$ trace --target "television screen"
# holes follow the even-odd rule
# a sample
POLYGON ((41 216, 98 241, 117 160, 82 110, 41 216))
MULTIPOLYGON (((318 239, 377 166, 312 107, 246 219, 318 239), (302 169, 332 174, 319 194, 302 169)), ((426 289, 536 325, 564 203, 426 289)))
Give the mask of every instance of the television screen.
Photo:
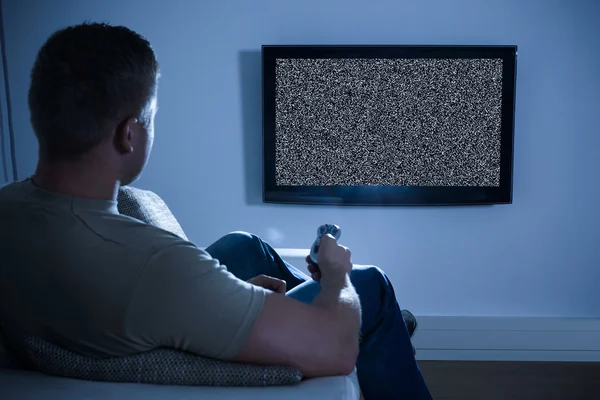
POLYGON ((264 201, 282 203, 360 205, 440 205, 512 203, 512 181, 516 46, 262 46, 263 78, 264 201))

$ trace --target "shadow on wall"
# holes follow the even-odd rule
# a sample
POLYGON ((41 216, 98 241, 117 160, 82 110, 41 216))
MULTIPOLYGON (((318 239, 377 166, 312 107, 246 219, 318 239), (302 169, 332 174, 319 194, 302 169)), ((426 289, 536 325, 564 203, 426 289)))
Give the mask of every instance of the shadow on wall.
POLYGON ((263 174, 262 167, 263 153, 262 142, 262 70, 261 51, 255 50, 244 50, 239 53, 239 68, 240 72, 241 100, 244 158, 243 163, 245 171, 244 175, 246 203, 250 205, 263 204, 262 197, 262 178, 263 174))

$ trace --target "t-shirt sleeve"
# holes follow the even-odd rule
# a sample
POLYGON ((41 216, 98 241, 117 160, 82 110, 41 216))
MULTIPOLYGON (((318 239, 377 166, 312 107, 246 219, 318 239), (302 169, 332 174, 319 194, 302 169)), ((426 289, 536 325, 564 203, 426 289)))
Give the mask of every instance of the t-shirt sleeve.
POLYGON ((136 339, 149 346, 160 346, 174 348, 213 358, 228 360, 236 356, 246 341, 262 309, 265 298, 265 289, 250 284, 237 278, 209 254, 188 242, 183 241, 156 252, 150 259, 146 267, 140 274, 129 305, 127 317, 127 325, 128 335, 134 335, 136 339))

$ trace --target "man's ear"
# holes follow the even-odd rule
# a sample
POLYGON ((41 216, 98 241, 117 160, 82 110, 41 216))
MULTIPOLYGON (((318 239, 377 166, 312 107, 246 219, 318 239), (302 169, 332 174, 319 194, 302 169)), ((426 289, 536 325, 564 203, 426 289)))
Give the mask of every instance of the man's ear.
POLYGON ((115 144, 118 151, 125 154, 128 153, 132 153, 134 150, 133 144, 135 139, 134 137, 136 133, 137 123, 138 122, 136 118, 129 118, 122 122, 117 128, 115 136, 115 144))

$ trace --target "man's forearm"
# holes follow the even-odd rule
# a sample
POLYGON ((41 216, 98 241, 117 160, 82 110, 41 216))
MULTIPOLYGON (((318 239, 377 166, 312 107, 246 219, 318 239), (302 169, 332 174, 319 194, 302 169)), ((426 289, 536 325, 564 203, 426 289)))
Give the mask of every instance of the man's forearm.
POLYGON ((358 345, 358 341, 361 323, 361 311, 359 298, 353 286, 347 273, 330 273, 322 277, 320 282, 321 288, 320 292, 315 298, 312 304, 317 307, 325 309, 331 318, 332 328, 335 326, 339 331, 340 337, 352 345, 358 345))

